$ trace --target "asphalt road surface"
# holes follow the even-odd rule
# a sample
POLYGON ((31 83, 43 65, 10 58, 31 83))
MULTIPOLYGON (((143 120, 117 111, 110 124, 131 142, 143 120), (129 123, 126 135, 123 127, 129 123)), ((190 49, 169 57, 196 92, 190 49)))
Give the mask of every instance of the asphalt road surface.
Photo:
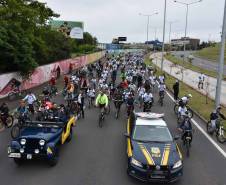
MULTIPOLYGON (((216 62, 211 61, 197 57, 196 58, 193 54, 195 52, 193 51, 186 51, 185 57, 187 58, 190 54, 193 55, 194 58, 194 60, 192 62, 193 65, 200 67, 207 70, 214 71, 218 71, 218 63, 216 62)), ((173 52, 174 56, 175 56, 180 59, 184 59, 180 57, 182 56, 181 55, 185 54, 184 53, 183 51, 175 51, 173 52)), ((224 73, 226 76, 226 64, 224 67, 224 73)))
MULTIPOLYGON (((7 146, 11 140, 9 130, 0 133, 0 185, 61 185, 65 184, 82 185, 134 185, 145 184, 128 176, 126 172, 127 165, 126 144, 124 135, 126 124, 126 113, 125 106, 122 107, 119 120, 114 119, 114 109, 111 105, 111 113, 106 119, 102 128, 98 128, 98 109, 94 108, 85 110, 85 119, 79 120, 74 128, 73 138, 71 142, 61 147, 59 163, 54 167, 50 167, 43 161, 26 161, 22 166, 17 166, 12 159, 7 158, 7 146)), ((199 130, 194 127, 196 130, 192 145, 190 159, 184 155, 184 176, 175 184, 182 185, 226 185, 226 160, 223 156, 207 139, 199 130)), ((164 106, 160 107, 157 102, 157 93, 155 97, 156 102, 153 108, 153 112, 165 113, 165 119, 173 135, 177 135, 176 126, 176 117, 173 111, 173 103, 167 95, 164 100, 164 106)), ((55 100, 58 104, 64 101, 60 95, 55 100)), ((183 154, 184 154, 184 149, 179 140, 178 142, 183 154)))

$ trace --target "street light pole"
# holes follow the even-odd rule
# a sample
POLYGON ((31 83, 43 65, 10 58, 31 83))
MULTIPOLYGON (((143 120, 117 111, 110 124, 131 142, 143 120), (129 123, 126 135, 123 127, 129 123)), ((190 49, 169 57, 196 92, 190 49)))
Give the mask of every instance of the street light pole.
POLYGON ((188 17, 189 5, 195 4, 200 2, 203 0, 195 1, 190 3, 186 3, 175 0, 173 1, 176 3, 182 4, 186 6, 186 19, 185 30, 184 45, 184 55, 183 59, 185 62, 186 47, 186 41, 187 33, 188 21, 188 17))
POLYGON ((220 55, 219 59, 218 74, 217 84, 216 89, 215 104, 216 108, 220 105, 221 91, 222 79, 223 75, 224 63, 224 53, 225 47, 226 31, 226 3, 225 1, 224 14, 223 22, 222 33, 221 42, 220 55))
POLYGON ((172 28, 172 24, 177 22, 179 21, 169 21, 170 26, 169 31, 169 42, 170 52, 171 50, 171 34, 172 28))
POLYGON ((147 43, 148 45, 149 35, 149 27, 150 21, 150 17, 158 14, 158 12, 156 12, 152 14, 145 14, 139 13, 140 16, 146 16, 147 18, 147 43))
POLYGON ((161 67, 161 71, 163 71, 163 67, 164 55, 164 50, 165 50, 164 46, 165 42, 164 44, 165 40, 165 32, 166 18, 166 10, 167 0, 165 0, 164 11, 164 16, 163 31, 163 35, 162 50, 162 54, 161 67))

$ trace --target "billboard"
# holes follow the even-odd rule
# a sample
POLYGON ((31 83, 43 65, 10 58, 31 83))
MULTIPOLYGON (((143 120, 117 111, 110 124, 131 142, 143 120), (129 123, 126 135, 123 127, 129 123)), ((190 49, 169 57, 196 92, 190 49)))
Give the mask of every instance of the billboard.
POLYGON ((67 37, 69 37, 77 39, 83 39, 84 26, 83 22, 67 21, 53 20, 49 22, 51 23, 50 24, 52 28, 56 29, 61 32, 67 37))
POLYGON ((127 41, 127 37, 118 37, 118 41, 127 41))

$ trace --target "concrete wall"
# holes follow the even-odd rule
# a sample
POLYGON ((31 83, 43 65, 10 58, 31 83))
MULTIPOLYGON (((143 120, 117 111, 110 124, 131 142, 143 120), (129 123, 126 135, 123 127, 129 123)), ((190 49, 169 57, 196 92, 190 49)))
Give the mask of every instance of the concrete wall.
POLYGON ((98 52, 79 57, 69 59, 60 61, 46 65, 40 66, 35 69, 30 78, 31 79, 23 80, 22 79, 19 74, 15 72, 13 73, 9 73, 0 75, 0 98, 6 97, 8 93, 12 90, 10 85, 13 78, 14 79, 18 80, 22 83, 21 86, 22 90, 26 90, 36 86, 38 86, 48 81, 49 81, 52 76, 56 76, 56 70, 59 66, 62 75, 63 74, 67 74, 69 71, 69 66, 72 65, 73 69, 77 69, 81 67, 97 60, 103 57, 105 53, 103 50, 102 52, 98 52))

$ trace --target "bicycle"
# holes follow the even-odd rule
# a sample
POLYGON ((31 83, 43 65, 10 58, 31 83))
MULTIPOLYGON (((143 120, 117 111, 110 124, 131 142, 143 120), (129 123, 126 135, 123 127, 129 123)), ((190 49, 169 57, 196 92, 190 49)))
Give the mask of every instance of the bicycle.
POLYGON ((5 113, 1 113, 0 116, 0 131, 2 131, 6 128, 9 128, 13 126, 14 120, 13 116, 9 114, 7 116, 3 114, 5 113))
POLYGON ((195 130, 184 130, 183 137, 182 138, 184 146, 185 144, 186 150, 186 156, 189 157, 190 155, 190 150, 192 139, 192 132, 195 130))
MULTIPOLYGON (((192 110, 189 106, 186 106, 190 119, 191 118, 195 115, 194 114, 192 110)), ((177 116, 178 114, 178 110, 180 106, 178 102, 176 102, 174 106, 174 111, 177 116)))
POLYGON ((159 102, 161 106, 163 106, 164 94, 164 92, 159 92, 159 102))
POLYGON ((106 112, 104 107, 102 108, 101 109, 98 122, 99 127, 102 128, 104 119, 105 119, 105 114, 106 112))
POLYGON ((121 106, 123 102, 123 100, 117 100, 113 99, 113 102, 114 100, 116 110, 115 117, 117 120, 119 118, 120 110, 121 106))
POLYGON ((26 121, 31 121, 31 118, 30 118, 28 113, 20 113, 16 112, 14 116, 18 119, 18 122, 14 125, 13 126, 11 130, 11 136, 13 139, 17 138, 20 134, 21 130, 23 126, 26 121))
POLYGON ((219 128, 217 134, 217 138, 218 142, 222 143, 226 142, 226 129, 223 128, 225 127, 221 124, 220 123, 219 128))

